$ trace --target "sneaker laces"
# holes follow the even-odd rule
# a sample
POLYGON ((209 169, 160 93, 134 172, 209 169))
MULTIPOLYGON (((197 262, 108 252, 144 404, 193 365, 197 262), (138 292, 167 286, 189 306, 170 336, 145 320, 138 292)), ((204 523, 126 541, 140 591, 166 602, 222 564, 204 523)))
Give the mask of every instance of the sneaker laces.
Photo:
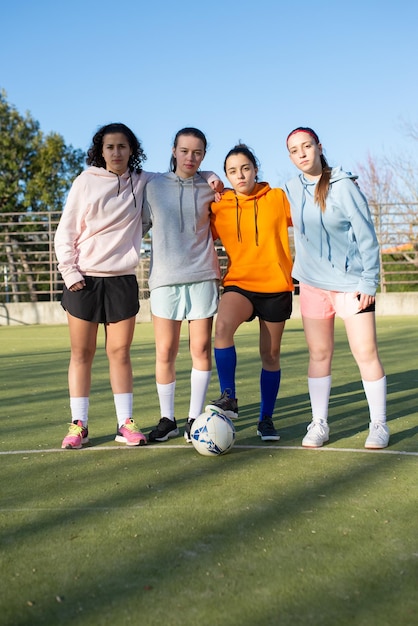
POLYGON ((274 426, 273 421, 271 417, 263 417, 262 421, 260 423, 262 430, 266 433, 276 432, 274 426))
POLYGON ((130 421, 125 423, 124 423, 122 427, 125 428, 132 433, 140 433, 139 428, 132 418, 130 421))
POLYGON ((321 435, 325 435, 325 428, 327 424, 325 422, 321 421, 311 421, 311 422, 308 426, 307 430, 308 432, 315 428, 315 429, 319 429, 318 430, 321 435))
POLYGON ((228 392, 228 390, 225 390, 221 395, 219 399, 214 401, 213 404, 214 404, 220 407, 227 406, 228 406, 232 403, 234 399, 232 398, 228 392))
POLYGON ((82 426, 78 426, 80 425, 74 423, 70 423, 69 428, 68 435, 73 435, 77 436, 82 435, 83 430, 86 430, 86 427, 82 426))

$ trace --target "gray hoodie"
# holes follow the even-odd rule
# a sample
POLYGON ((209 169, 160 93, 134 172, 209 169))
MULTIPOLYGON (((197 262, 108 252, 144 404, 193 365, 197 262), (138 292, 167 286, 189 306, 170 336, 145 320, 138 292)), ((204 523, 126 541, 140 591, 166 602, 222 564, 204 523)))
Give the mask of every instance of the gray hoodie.
POLYGON ((149 281, 150 290, 163 286, 197 282, 220 278, 219 264, 210 229, 209 209, 215 194, 206 181, 214 173, 197 173, 192 178, 183 179, 171 172, 156 175, 145 187, 143 210, 143 234, 152 228, 152 242, 149 281))

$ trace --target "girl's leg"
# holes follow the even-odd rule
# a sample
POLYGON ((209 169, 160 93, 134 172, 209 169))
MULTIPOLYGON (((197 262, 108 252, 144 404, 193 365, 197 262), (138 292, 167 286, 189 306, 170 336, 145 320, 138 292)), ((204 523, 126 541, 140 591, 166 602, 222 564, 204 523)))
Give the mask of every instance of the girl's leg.
POLYGON ((175 419, 174 412, 174 407, 176 378, 175 363, 179 347, 181 325, 181 321, 158 317, 154 315, 153 320, 156 350, 156 383, 159 400, 161 418, 157 426, 149 433, 148 437, 150 441, 166 441, 168 438, 178 436, 179 432, 175 419))
POLYGON ((260 353, 262 368, 260 378, 261 404, 260 411, 260 422, 265 416, 269 417, 273 417, 274 408, 279 389, 281 376, 280 361, 280 356, 281 342, 285 325, 285 322, 273 323, 260 320, 260 353))
MULTIPOLYGON (((97 336, 98 324, 86 321, 67 314, 69 328, 71 348, 71 353, 68 374, 69 393, 71 398, 88 398, 90 394, 92 364, 95 356, 97 336)), ((77 416, 77 421, 80 420, 87 424, 87 412, 83 417, 77 416)))
POLYGON ((384 377, 385 373, 378 352, 376 333, 375 316, 374 312, 361 313, 351 316, 345 320, 345 326, 350 347, 354 358, 359 368, 362 380, 369 381, 376 381, 384 377))
POLYGON ((114 398, 118 427, 115 440, 131 447, 146 444, 146 438, 140 431, 133 418, 133 378, 130 352, 135 328, 136 318, 132 317, 125 320, 105 325, 106 341, 106 351, 109 363, 110 380, 114 398))
POLYGON ((369 435, 366 441, 365 448, 378 449, 386 447, 389 442, 389 430, 386 424, 386 376, 378 352, 376 333, 375 312, 355 314, 345 320, 345 324, 350 348, 359 368, 365 393, 369 408, 371 425, 369 435))
POLYGON ((105 325, 106 341, 106 352, 108 357, 109 363, 110 380, 112 388, 113 394, 127 394, 133 392, 133 379, 130 352, 132 342, 135 328, 135 317, 105 325))
POLYGON ((210 382, 212 369, 211 344, 211 339, 213 318, 205 318, 207 319, 191 320, 189 323, 189 333, 190 351, 192 360, 191 383, 191 393, 188 419, 194 419, 202 413, 207 390, 210 382))
POLYGON ((250 301, 243 295, 235 292, 227 292, 222 295, 219 305, 215 328, 214 352, 221 393, 220 398, 206 407, 207 411, 221 409, 229 418, 238 418, 238 407, 236 398, 235 377, 237 359, 234 341, 234 335, 238 327, 244 322, 250 318, 253 312, 253 307, 250 301))
POLYGON ((260 392, 261 398, 259 420, 257 433, 263 441, 278 440, 280 438, 274 427, 272 419, 276 400, 279 390, 281 377, 280 360, 280 353, 281 343, 285 322, 267 322, 260 319, 260 354, 262 366, 260 377, 260 392))
POLYGON ((88 442, 88 417, 89 399, 91 384, 91 373, 96 347, 98 324, 79 319, 67 313, 71 348, 71 354, 68 375, 71 415, 72 423, 68 432, 62 443, 62 448, 73 449, 80 449, 83 443, 88 442))
POLYGON ((312 420, 308 427, 308 431, 301 444, 305 447, 320 447, 329 439, 328 414, 328 409, 331 386, 331 367, 334 348, 334 317, 323 319, 315 319, 303 317, 304 330, 309 352, 308 379, 308 385, 312 414, 312 420))

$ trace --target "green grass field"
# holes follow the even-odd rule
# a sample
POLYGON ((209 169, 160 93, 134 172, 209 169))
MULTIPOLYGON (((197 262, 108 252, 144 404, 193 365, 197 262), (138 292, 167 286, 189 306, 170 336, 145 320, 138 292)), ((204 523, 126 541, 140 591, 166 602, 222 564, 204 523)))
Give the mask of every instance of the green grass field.
MULTIPOLYGON (((338 322, 330 410, 330 442, 320 450, 305 450, 299 447, 310 417, 306 378, 307 352, 299 320, 289 321, 283 342, 282 383, 274 420, 282 440, 266 445, 255 435, 259 400, 258 322, 242 326, 237 337, 238 363, 237 390, 240 406, 236 445, 227 456, 211 458, 200 456, 182 437, 160 444, 127 450, 114 442, 116 423, 101 330, 93 374, 89 427, 92 446, 79 451, 59 450, 70 419, 67 383, 69 350, 68 329, 64 326, 0 327, 0 453, 1 475, 0 522, 1 569, 0 618, 1 626, 114 625, 327 626, 401 626, 415 624, 418 607, 418 509, 417 486, 418 452, 418 325, 415 317, 378 318, 379 344, 388 379, 388 417, 392 435, 390 447, 384 451, 364 451, 368 414, 358 372, 348 349, 342 325, 338 322)), ((154 344, 151 324, 138 324, 132 353, 135 378, 135 418, 146 433, 160 418, 154 379, 154 344)), ((188 407, 190 365, 185 326, 178 362, 176 415, 182 432, 188 407)), ((214 372, 207 400, 220 395, 214 372)))

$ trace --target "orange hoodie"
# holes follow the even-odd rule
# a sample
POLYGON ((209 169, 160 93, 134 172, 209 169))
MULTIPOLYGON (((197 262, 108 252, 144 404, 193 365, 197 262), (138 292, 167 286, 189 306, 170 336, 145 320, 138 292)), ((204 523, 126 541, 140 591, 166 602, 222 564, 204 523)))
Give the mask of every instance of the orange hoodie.
POLYGON ((233 190, 226 191, 220 201, 211 203, 211 227, 214 240, 220 239, 227 253, 228 265, 223 281, 224 286, 235 285, 245 290, 263 293, 274 293, 294 290, 291 276, 292 262, 288 236, 288 227, 292 225, 289 204, 283 190, 278 188, 271 189, 268 183, 257 183, 252 196, 236 195, 233 190))

